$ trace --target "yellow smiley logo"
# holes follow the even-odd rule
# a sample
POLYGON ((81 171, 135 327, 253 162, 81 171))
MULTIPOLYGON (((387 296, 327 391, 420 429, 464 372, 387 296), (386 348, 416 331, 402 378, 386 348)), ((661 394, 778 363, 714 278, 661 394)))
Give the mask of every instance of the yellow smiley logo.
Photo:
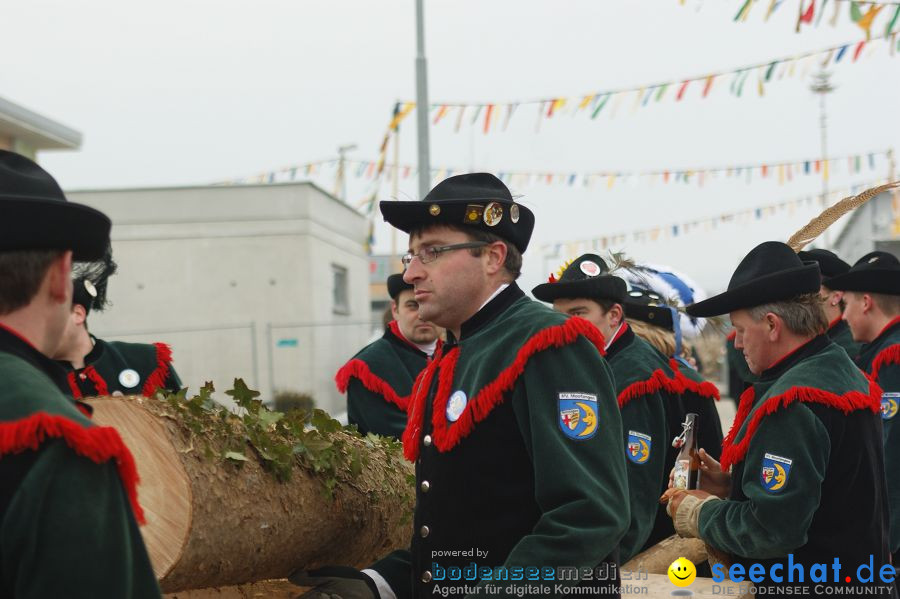
POLYGON ((670 580, 675 586, 682 587, 689 586, 694 580, 696 576, 696 570, 695 565, 684 557, 680 557, 672 563, 668 569, 667 573, 670 580))

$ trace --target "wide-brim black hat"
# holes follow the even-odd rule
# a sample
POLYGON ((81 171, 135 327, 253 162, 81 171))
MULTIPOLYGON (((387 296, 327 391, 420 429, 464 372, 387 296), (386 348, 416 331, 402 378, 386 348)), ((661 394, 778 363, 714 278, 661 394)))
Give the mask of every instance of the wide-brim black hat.
POLYGON ((821 277, 818 262, 804 263, 794 250, 782 242, 770 241, 759 245, 749 252, 740 263, 734 273, 725 292, 687 306, 686 311, 691 316, 708 317, 726 314, 738 310, 773 302, 788 300, 803 294, 818 292, 821 285, 821 277))
POLYGON ((14 250, 72 250, 74 261, 88 261, 102 258, 109 244, 111 222, 103 213, 84 205, 68 202, 60 187, 51 175, 31 160, 13 152, 0 150, 0 252, 14 250))
POLYGON ((882 251, 874 251, 865 255, 856 262, 845 274, 829 279, 827 286, 834 290, 878 293, 890 295, 900 295, 900 260, 892 254, 882 251))
POLYGON ((641 321, 674 332, 673 310, 668 306, 663 298, 653 291, 632 287, 627 293, 623 305, 626 317, 641 321))
POLYGON ((514 201, 508 188, 496 176, 486 173, 471 173, 450 177, 439 183, 421 201, 380 201, 380 208, 385 221, 397 228, 408 233, 415 229, 431 225, 452 225, 480 230, 494 234, 511 243, 521 252, 526 251, 535 223, 534 215, 528 208, 514 201))
POLYGON ((610 275, 608 267, 603 259, 594 254, 584 254, 567 266, 558 279, 551 277, 551 282, 541 284, 533 288, 532 293, 538 300, 550 303, 558 299, 571 298, 584 298, 598 300, 609 300, 619 303, 624 302, 627 286, 624 280, 618 277, 610 275))
POLYGON ((387 279, 387 289, 390 297, 395 301, 402 291, 414 289, 413 285, 406 283, 403 279, 403 273, 389 275, 387 279))
POLYGON ((798 255, 802 261, 807 262, 816 261, 819 265, 822 277, 822 283, 828 286, 827 283, 831 278, 845 273, 851 269, 850 264, 846 262, 829 250, 821 249, 814 249, 806 251, 799 251, 798 255))

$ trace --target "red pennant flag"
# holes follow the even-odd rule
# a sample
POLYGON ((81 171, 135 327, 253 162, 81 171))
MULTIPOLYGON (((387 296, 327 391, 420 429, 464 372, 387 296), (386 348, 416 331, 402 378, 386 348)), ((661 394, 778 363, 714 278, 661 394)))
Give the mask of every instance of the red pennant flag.
POLYGON ((676 96, 676 101, 680 101, 682 98, 688 85, 690 82, 690 80, 685 80, 682 84, 679 89, 676 96))
POLYGON ((806 23, 808 24, 812 22, 814 16, 815 0, 813 0, 810 4, 807 10, 802 14, 800 18, 800 22, 806 23))
POLYGON ((865 46, 866 42, 865 40, 859 42, 855 50, 852 61, 853 59, 854 63, 859 57, 862 51, 865 46))
POLYGON ((486 135, 489 132, 491 116, 494 108, 494 104, 489 104, 486 111, 484 123, 483 131, 486 135))
POLYGON ((703 98, 707 97, 710 90, 715 77, 714 75, 709 75, 706 80, 703 90, 702 95, 703 98))

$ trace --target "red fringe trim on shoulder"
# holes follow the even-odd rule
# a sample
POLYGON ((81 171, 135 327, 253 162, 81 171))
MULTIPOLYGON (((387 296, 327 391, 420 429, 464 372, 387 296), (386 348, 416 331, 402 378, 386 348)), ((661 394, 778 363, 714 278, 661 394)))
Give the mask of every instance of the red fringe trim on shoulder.
POLYGON ((755 393, 752 387, 748 388, 741 397, 739 410, 731 429, 723 442, 723 449, 721 457, 721 466, 725 471, 743 460, 753 437, 763 419, 796 401, 821 404, 841 410, 845 414, 855 411, 868 409, 877 414, 880 409, 881 388, 875 383, 870 381, 868 393, 853 391, 840 395, 810 387, 796 387, 783 394, 769 398, 755 412, 741 441, 735 444, 735 437, 749 414, 753 404, 755 393))
POLYGON ((409 402, 409 397, 402 397, 383 379, 374 374, 366 363, 359 359, 352 359, 337 372, 335 379, 338 391, 345 394, 351 378, 357 378, 365 388, 374 393, 381 395, 386 400, 394 404, 406 413, 409 402))
POLYGON ((716 385, 709 381, 704 381, 699 383, 689 378, 683 373, 682 368, 686 367, 673 358, 670 358, 669 365, 674 374, 671 387, 666 389, 671 392, 680 395, 686 392, 691 392, 701 397, 714 399, 716 401, 720 401, 720 393, 716 385))
POLYGON ((145 397, 152 397, 158 388, 165 388, 166 379, 168 378, 172 359, 172 354, 171 347, 164 343, 157 342, 153 344, 156 348, 157 367, 147 378, 141 392, 145 397))
POLYGON ((87 365, 79 374, 75 371, 69 372, 67 376, 67 380, 74 399, 81 399, 84 395, 82 392, 77 379, 80 375, 84 375, 93 384, 95 391, 92 396, 109 396, 108 386, 105 381, 92 365, 87 365))
POLYGON ((21 420, 0 423, 0 456, 38 449, 46 439, 62 439, 77 454, 99 464, 115 459, 119 475, 138 523, 145 524, 145 518, 137 497, 138 472, 132 455, 114 428, 97 426, 85 427, 63 416, 51 415, 45 412, 37 412, 21 420))
POLYGON ((572 317, 562 324, 549 327, 536 333, 521 347, 512 363, 493 380, 471 397, 458 420, 451 427, 446 418, 446 405, 452 389, 455 370, 459 357, 459 347, 454 347, 444 356, 439 356, 431 362, 418 380, 412 398, 407 427, 403 435, 404 455, 411 461, 417 460, 426 401, 435 373, 439 368, 438 385, 433 402, 432 420, 434 446, 441 451, 447 451, 471 433, 476 423, 485 419, 496 406, 502 403, 505 393, 511 389, 533 355, 551 347, 560 347, 571 344, 580 336, 585 337, 605 356, 605 341, 602 334, 593 324, 581 318, 572 317))
POLYGON ((882 350, 873 361, 870 374, 871 378, 877 380, 878 378, 879 370, 884 366, 890 364, 900 364, 900 344, 894 344, 882 350))
POLYGON ((667 376, 661 369, 656 369, 647 380, 634 382, 618 394, 618 402, 620 409, 634 398, 650 394, 666 388, 668 384, 676 382, 667 376))

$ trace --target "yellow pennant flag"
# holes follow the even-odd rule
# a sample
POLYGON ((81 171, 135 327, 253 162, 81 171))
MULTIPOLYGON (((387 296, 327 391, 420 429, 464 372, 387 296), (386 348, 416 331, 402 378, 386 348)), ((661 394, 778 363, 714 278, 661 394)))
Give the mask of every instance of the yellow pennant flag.
POLYGON ((882 5, 873 4, 862 18, 856 23, 865 31, 867 40, 871 40, 871 27, 875 18, 884 6, 882 5))
POLYGON ((389 130, 395 130, 399 126, 400 122, 408 116, 415 107, 415 102, 406 102, 393 118, 389 126, 389 130))

